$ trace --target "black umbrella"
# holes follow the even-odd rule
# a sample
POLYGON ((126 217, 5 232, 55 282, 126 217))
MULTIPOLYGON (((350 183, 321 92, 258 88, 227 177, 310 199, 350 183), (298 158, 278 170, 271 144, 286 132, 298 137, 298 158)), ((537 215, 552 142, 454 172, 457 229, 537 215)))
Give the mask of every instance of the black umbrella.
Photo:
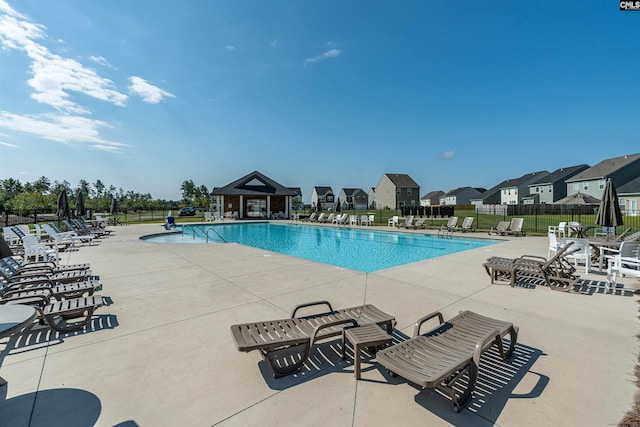
POLYGON ((56 213, 59 219, 64 218, 69 219, 71 215, 71 212, 68 200, 67 191, 63 190, 60 194, 58 198, 58 209, 56 213))
POLYGON ((615 187, 610 178, 607 181, 605 188, 598 211, 596 219, 596 224, 607 228, 607 238, 609 233, 609 227, 615 227, 623 225, 622 215, 615 187))
POLYGON ((336 204, 335 208, 335 212, 340 212, 341 210, 341 204, 339 200, 338 201, 336 204))
POLYGON ((110 209, 110 214, 113 215, 117 214, 118 208, 118 203, 116 197, 112 198, 110 209))
POLYGON ((84 195, 82 191, 80 190, 77 195, 77 199, 75 213, 77 217, 82 217, 86 214, 86 210, 84 202, 84 195))

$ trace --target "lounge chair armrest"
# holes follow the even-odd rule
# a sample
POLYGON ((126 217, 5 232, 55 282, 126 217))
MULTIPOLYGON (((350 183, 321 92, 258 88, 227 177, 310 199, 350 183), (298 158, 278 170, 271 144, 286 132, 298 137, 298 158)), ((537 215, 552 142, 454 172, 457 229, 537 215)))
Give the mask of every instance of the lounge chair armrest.
POLYGON ((537 261, 541 261, 542 263, 546 263, 547 261, 548 260, 544 257, 531 255, 523 255, 520 257, 515 259, 516 263, 518 260, 522 260, 524 261, 528 260, 537 261))
POLYGON ((316 336, 322 329, 324 329, 344 324, 350 324, 354 327, 356 327, 359 325, 355 319, 344 319, 330 322, 320 325, 315 328, 313 333, 311 337, 311 346, 315 342, 316 336))
POLYGON ((477 342, 474 352, 473 357, 473 361, 476 367, 479 367, 480 358, 483 352, 484 347, 491 341, 495 340, 498 345, 501 354, 504 359, 504 351, 502 345, 502 338, 499 330, 496 329, 488 333, 477 342))
POLYGON ((440 325, 445 322, 442 313, 438 311, 437 312, 433 312, 422 317, 417 320, 414 326, 413 338, 414 338, 420 335, 420 329, 423 323, 424 323, 433 318, 437 316, 439 319, 439 325, 440 325))
POLYGON ((333 309, 331 305, 328 301, 314 301, 316 302, 311 302, 298 305, 294 308, 291 314, 290 318, 295 318, 296 316, 297 311, 302 308, 311 307, 317 305, 327 305, 329 309, 329 311, 333 311, 333 309))

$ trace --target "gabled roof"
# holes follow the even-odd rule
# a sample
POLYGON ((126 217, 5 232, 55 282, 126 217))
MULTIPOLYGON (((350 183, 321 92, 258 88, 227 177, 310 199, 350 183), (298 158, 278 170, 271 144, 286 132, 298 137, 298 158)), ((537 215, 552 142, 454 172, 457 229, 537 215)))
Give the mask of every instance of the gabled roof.
POLYGON ((640 194, 640 177, 638 177, 634 179, 617 188, 616 192, 617 192, 618 195, 627 194, 640 194))
POLYGON ((314 189, 317 195, 325 195, 328 193, 333 193, 333 190, 330 188, 332 187, 324 186, 315 186, 314 189))
POLYGON ((296 196, 302 196, 302 192, 300 187, 290 187, 290 189, 296 192, 296 196))
POLYGON ((445 195, 446 194, 442 191, 440 190, 434 190, 424 195, 421 199, 425 200, 429 199, 440 198, 440 197, 445 195))
POLYGON ((467 190, 472 188, 468 186, 466 187, 459 187, 455 189, 451 190, 444 195, 444 197, 454 196, 459 194, 467 190))
POLYGON ((589 166, 586 164, 583 164, 575 166, 561 168, 545 176, 543 176, 539 179, 530 184, 530 186, 537 185, 552 184, 556 182, 565 181, 567 177, 571 177, 577 173, 581 171, 586 170, 589 166))
POLYGON ((368 196, 368 194, 361 189, 359 188, 343 188, 342 190, 345 194, 346 196, 350 196, 361 197, 368 196))
POLYGON ((606 178, 611 174, 619 170, 640 159, 640 153, 637 154, 627 155, 605 160, 578 174, 572 177, 566 181, 567 183, 572 182, 590 180, 601 178, 606 178))
POLYGON ((396 187, 407 188, 421 188, 409 175, 405 174, 398 174, 386 173, 385 176, 387 176, 396 187))
POLYGON ((214 187, 210 195, 267 195, 290 196, 297 196, 296 190, 285 187, 257 171, 255 171, 223 187, 214 187))
POLYGON ((547 176, 549 172, 545 170, 543 171, 534 172, 526 174, 516 179, 512 179, 504 181, 498 189, 518 187, 527 184, 535 179, 541 179, 547 176))

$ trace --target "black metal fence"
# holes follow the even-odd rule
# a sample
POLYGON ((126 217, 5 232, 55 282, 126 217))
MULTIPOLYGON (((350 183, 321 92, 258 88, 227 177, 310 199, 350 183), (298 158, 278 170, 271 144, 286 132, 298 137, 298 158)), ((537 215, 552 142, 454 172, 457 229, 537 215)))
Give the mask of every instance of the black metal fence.
MULTIPOLYGON (((508 221, 514 217, 522 217, 524 221, 524 230, 528 233, 534 233, 545 234, 551 224, 556 226, 561 222, 578 222, 584 225, 594 225, 598 208, 594 206, 572 205, 559 205, 542 204, 538 205, 505 205, 485 206, 480 210, 471 205, 465 206, 455 205, 447 206, 405 207, 399 211, 392 210, 376 211, 376 224, 381 225, 386 224, 387 218, 392 215, 427 217, 433 219, 424 223, 429 227, 438 227, 443 223, 442 219, 457 215, 461 222, 464 217, 471 216, 475 218, 474 227, 479 230, 489 230, 496 227, 498 221, 508 221)), ((45 212, 33 211, 21 214, 6 212, 0 212, 0 227, 22 224, 28 224, 52 221, 59 221, 54 212, 45 212)), ((110 217, 118 219, 117 223, 150 223, 166 220, 169 210, 141 210, 133 212, 122 212, 110 217)), ((622 211, 624 225, 617 229, 618 234, 630 227, 632 232, 640 231, 640 216, 622 211)), ((204 210, 201 210, 198 216, 184 217, 182 219, 195 221, 204 220, 204 210)), ((171 213, 176 216, 178 212, 174 209, 171 213)))

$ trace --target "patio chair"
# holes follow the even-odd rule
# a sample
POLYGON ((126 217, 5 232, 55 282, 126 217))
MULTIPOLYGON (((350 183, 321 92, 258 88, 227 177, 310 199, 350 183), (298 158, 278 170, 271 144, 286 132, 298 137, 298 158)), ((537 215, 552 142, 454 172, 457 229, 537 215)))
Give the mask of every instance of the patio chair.
POLYGON ((388 227, 397 227, 399 222, 399 216, 393 216, 388 219, 388 227))
POLYGON ((462 232, 471 231, 475 231, 475 228, 473 227, 474 217, 465 217, 462 224, 459 228, 462 232))
POLYGON ((68 271, 81 270, 87 270, 91 268, 89 263, 62 265, 58 265, 52 261, 43 262, 22 263, 10 256, 0 259, 0 265, 7 264, 17 272, 25 272, 41 274, 51 274, 60 273, 68 271))
POLYGON ((35 235, 23 235, 21 238, 23 249, 23 259, 28 262, 32 259, 37 263, 41 260, 46 262, 51 261, 57 263, 59 258, 60 245, 57 241, 49 242, 40 242, 35 235))
POLYGON ((492 234, 505 235, 509 228, 510 222, 508 221, 500 221, 495 228, 491 228, 488 234, 490 235, 492 234))
POLYGON ((564 257, 568 260, 572 260, 577 268, 579 262, 584 262, 585 268, 585 273, 588 274, 591 268, 591 248, 588 239, 580 238, 569 238, 564 241, 566 245, 573 241, 573 248, 572 252, 564 257))
POLYGON ((360 218, 360 225, 363 226, 368 226, 372 225, 369 220, 369 216, 367 215, 361 215, 360 218))
POLYGON ((509 226, 506 232, 506 234, 518 236, 519 235, 525 236, 526 233, 523 229, 523 225, 524 219, 522 218, 512 218, 509 226))
POLYGON ((99 237, 102 237, 111 233, 111 230, 101 227, 97 225, 87 225, 83 220, 75 218, 70 221, 76 225, 77 229, 84 230, 88 233, 85 234, 93 234, 99 237))
POLYGON ((607 282, 605 286, 606 292, 611 288, 615 291, 616 285, 617 273, 622 276, 627 275, 640 278, 640 242, 636 241, 624 241, 621 245, 619 250, 617 253, 613 253, 611 248, 601 248, 610 251, 611 255, 604 255, 608 262, 607 277, 607 282))
POLYGON ((310 222, 316 222, 317 220, 317 214, 316 212, 312 212, 309 217, 308 220, 310 222))
POLYGON ((99 280, 99 277, 92 275, 92 271, 88 269, 65 270, 57 272, 52 272, 33 270, 17 270, 10 264, 4 261, 0 261, 0 277, 1 281, 7 284, 16 285, 20 284, 26 286, 35 283, 47 282, 52 286, 54 285, 92 280, 99 280))
POLYGON ((445 230, 450 232, 455 231, 459 217, 453 216, 451 218, 450 216, 446 225, 441 225, 440 229, 444 231, 445 230))
POLYGON ((398 375, 424 388, 437 389, 451 398, 454 412, 460 412, 471 399, 478 376, 479 365, 482 354, 495 344, 503 360, 507 362, 512 356, 517 342, 518 328, 509 322, 486 317, 470 311, 464 311, 445 322, 442 313, 435 312, 416 320, 412 339, 379 351, 376 356, 376 360, 394 375, 398 375), (440 324, 422 335, 419 330, 423 324, 437 316, 440 324), (509 334, 509 347, 505 352, 503 338, 509 334))
POLYGON ((425 217, 421 217, 414 221, 411 226, 412 229, 424 228, 425 225, 424 224, 426 220, 426 218, 425 217))
POLYGON ((413 228, 414 220, 414 216, 412 215, 408 215, 404 223, 400 224, 401 227, 406 228, 413 228))
POLYGON ((342 334, 343 325, 352 325, 377 324, 385 327, 386 332, 391 335, 395 318, 370 304, 338 310, 334 310, 328 301, 319 301, 296 306, 292 312, 291 318, 278 320, 231 325, 231 333, 237 349, 243 352, 258 350, 265 361, 271 366, 275 377, 279 377, 295 373, 301 368, 309 357, 315 342, 319 340, 337 336, 342 334), (325 305, 329 311, 318 314, 301 317, 295 316, 300 309, 325 305))
POLYGON ((564 246, 552 257, 547 260, 543 257, 528 255, 524 255, 518 258, 490 257, 483 265, 487 273, 491 278, 492 285, 498 279, 509 280, 512 288, 517 282, 538 283, 548 286, 551 290, 559 290, 567 292, 571 290, 579 278, 575 273, 575 267, 568 263, 564 256, 570 253, 569 249, 573 246, 574 242, 570 242, 564 246))
POLYGON ((54 229, 55 225, 51 223, 49 224, 42 224, 41 227, 46 233, 52 241, 56 242, 58 245, 62 244, 69 243, 74 247, 76 242, 86 243, 87 241, 90 245, 95 237, 95 235, 84 235, 80 236, 74 231, 66 231, 66 232, 54 229))
POLYGON ((76 331, 82 329, 90 320, 95 310, 104 304, 104 300, 102 296, 98 295, 63 300, 61 301, 49 302, 47 298, 43 296, 32 296, 6 302, 10 304, 17 304, 32 305, 38 312, 42 323, 45 322, 53 329, 59 332, 64 333, 76 331))

